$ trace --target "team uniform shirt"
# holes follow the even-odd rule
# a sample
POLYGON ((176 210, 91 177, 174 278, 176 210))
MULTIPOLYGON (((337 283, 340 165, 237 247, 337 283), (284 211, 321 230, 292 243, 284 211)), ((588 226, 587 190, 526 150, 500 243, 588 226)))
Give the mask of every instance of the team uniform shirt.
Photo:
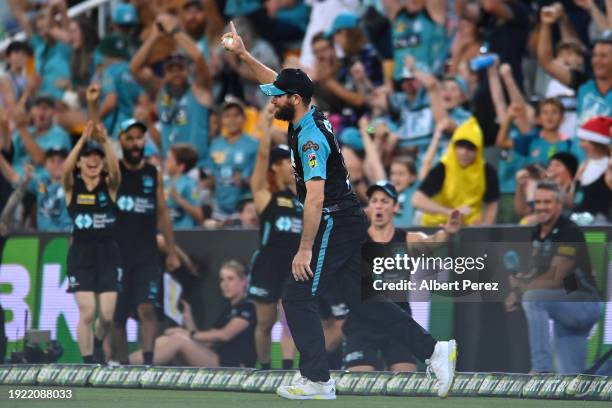
POLYGON ((392 38, 394 53, 394 69, 393 78, 399 81, 404 65, 404 60, 406 56, 412 56, 415 61, 430 71, 434 71, 438 69, 445 49, 446 35, 444 26, 436 24, 425 10, 419 12, 415 14, 411 14, 402 9, 397 15, 392 23, 392 38))
POLYGON ((544 139, 540 134, 541 130, 535 127, 531 132, 519 136, 514 139, 514 149, 521 155, 529 158, 529 163, 539 163, 546 166, 550 158, 555 154, 561 152, 566 152, 574 154, 579 159, 584 158, 584 152, 579 148, 578 139, 571 139, 561 140, 555 143, 551 143, 544 139))
MULTIPOLYGON (((43 151, 51 149, 64 149, 68 151, 72 150, 72 144, 69 136, 67 132, 63 130, 60 126, 53 124, 47 131, 36 135, 34 127, 29 127, 28 130, 36 142, 43 151)), ((29 161, 29 156, 21 137, 20 133, 17 129, 12 136, 13 152, 13 167, 18 173, 23 174, 23 166, 29 161)), ((42 170, 42 166, 37 166, 36 170, 39 172, 42 170)))
POLYGON ((612 116, 612 87, 603 95, 597 87, 595 80, 584 73, 576 70, 572 70, 571 81, 570 87, 577 91, 577 111, 576 109, 577 118, 576 125, 579 127, 595 116, 612 116))
POLYGON ((562 256, 574 261, 575 265, 573 269, 563 281, 563 286, 567 291, 580 290, 597 294, 596 284, 592 274, 590 258, 584 235, 580 228, 573 222, 564 216, 561 216, 549 234, 543 238, 540 237, 541 225, 536 226, 532 234, 532 254, 533 266, 532 264, 533 277, 539 276, 547 272, 550 268, 552 259, 556 256, 562 256))
POLYGON ((226 342, 220 342, 215 344, 213 348, 219 357, 219 363, 221 367, 254 367, 257 358, 255 348, 254 333, 256 322, 256 318, 254 305, 245 298, 235 305, 228 305, 212 327, 215 329, 221 329, 227 325, 232 319, 238 318, 246 320, 249 323, 247 328, 238 334, 232 339, 226 342))
POLYGON ((234 182, 234 174, 239 173, 242 179, 248 179, 251 175, 255 164, 258 147, 258 141, 247 135, 242 135, 232 143, 228 142, 227 138, 223 137, 217 138, 213 141, 210 147, 211 166, 211 170, 215 180, 215 197, 218 206, 221 211, 226 214, 231 214, 235 212, 237 204, 241 197, 249 191, 247 186, 237 186, 234 182))
POLYGON ((70 85, 71 76, 70 63, 72 50, 68 44, 58 41, 45 42, 38 34, 34 34, 30 41, 34 54, 36 72, 42 77, 42 82, 38 90, 38 94, 50 96, 58 100, 62 99, 64 92, 62 88, 58 87, 58 82, 65 82, 64 86, 70 85))
POLYGON ((45 232, 67 232, 71 231, 72 225, 72 220, 69 215, 66 203, 64 189, 60 181, 52 181, 49 175, 45 170, 33 180, 28 187, 29 191, 36 196, 37 210, 37 230, 45 232))
POLYGON ((399 128, 397 132, 400 147, 417 146, 425 146, 429 143, 434 130, 435 125, 433 115, 427 94, 424 89, 420 89, 416 96, 415 100, 411 102, 404 93, 394 93, 389 96, 389 105, 390 109, 395 115, 399 117, 399 128))
POLYGON ((514 143, 513 148, 505 149, 500 150, 500 155, 497 168, 500 188, 500 192, 503 193, 514 194, 516 187, 516 173, 530 163, 530 159, 515 148, 520 144, 519 140, 522 137, 519 130, 513 125, 509 132, 509 137, 514 143))
POLYGON ((298 249, 303 226, 303 208, 296 195, 288 189, 272 194, 270 201, 260 216, 261 247, 254 253, 251 264, 251 273, 248 292, 249 298, 266 303, 276 303, 281 296, 282 288, 286 280, 290 277, 292 260, 298 249))
POLYGON ((110 65, 103 70, 101 82, 102 83, 101 90, 102 94, 101 101, 110 94, 114 93, 117 95, 118 103, 115 109, 106 115, 103 119, 104 124, 109 134, 118 137, 119 129, 119 124, 123 121, 132 117, 134 109, 140 95, 144 93, 144 89, 138 85, 131 74, 128 62, 122 61, 110 65))
POLYGON ((158 176, 157 169, 149 164, 145 164, 141 169, 135 170, 127 169, 122 161, 120 165, 122 178, 117 197, 118 216, 116 230, 116 238, 125 263, 135 260, 150 262, 156 262, 157 252, 156 234, 157 230, 157 198, 158 176))
POLYGON ((161 122, 162 154, 166 158, 169 147, 175 143, 189 143, 197 150, 199 159, 198 166, 204 166, 208 161, 209 108, 201 104, 195 97, 190 86, 180 97, 172 96, 165 87, 161 89, 157 104, 161 122))
POLYGON ((328 214, 361 206, 351 186, 345 164, 337 142, 334 136, 332 126, 323 113, 313 106, 296 125, 289 124, 288 137, 291 150, 291 159, 296 179, 296 184, 299 201, 303 204, 306 197, 306 182, 318 178, 326 180, 324 188, 324 194, 323 213, 328 214))
POLYGON ((117 291, 122 271, 119 250, 114 239, 114 229, 117 213, 115 203, 110 196, 109 190, 103 174, 97 186, 90 191, 86 186, 78 171, 74 178, 74 184, 70 203, 68 203, 68 212, 72 220, 72 239, 67 258, 67 273, 69 280, 68 292, 88 291, 99 293, 117 291))
POLYGON ((419 183, 415 182, 400 192, 398 197, 399 211, 395 213, 393 219, 393 223, 396 228, 405 228, 409 227, 413 225, 414 211, 411 202, 413 194, 417 191, 419 183))
POLYGON ((181 197, 193 205, 199 205, 199 196, 197 182, 186 174, 183 174, 173 179, 166 177, 164 181, 164 185, 167 205, 170 212, 171 218, 175 229, 186 229, 195 228, 197 225, 195 220, 169 196, 170 189, 174 188, 181 197))

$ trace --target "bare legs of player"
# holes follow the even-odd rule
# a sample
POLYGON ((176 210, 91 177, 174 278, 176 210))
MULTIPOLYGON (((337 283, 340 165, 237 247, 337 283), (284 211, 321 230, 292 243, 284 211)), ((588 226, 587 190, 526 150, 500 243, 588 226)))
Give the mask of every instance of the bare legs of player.
POLYGON ((80 352, 83 357, 89 356, 93 356, 93 339, 92 324, 94 319, 96 303, 94 292, 76 292, 75 297, 79 311, 79 321, 77 327, 77 340, 80 352))
POLYGON ((257 356, 259 363, 262 364, 262 368, 269 366, 271 359, 271 330, 277 319, 277 303, 267 303, 255 301, 255 309, 257 320, 255 331, 255 344, 257 356))
POLYGON ((157 334, 157 314, 154 305, 150 303, 145 303, 138 305, 137 310, 139 319, 140 345, 143 353, 146 352, 150 352, 154 351, 154 345, 157 334))

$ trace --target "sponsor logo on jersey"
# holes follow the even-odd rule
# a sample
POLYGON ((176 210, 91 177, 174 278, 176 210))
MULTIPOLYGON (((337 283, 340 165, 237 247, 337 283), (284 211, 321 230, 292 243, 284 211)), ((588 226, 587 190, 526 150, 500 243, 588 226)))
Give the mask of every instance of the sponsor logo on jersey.
POLYGON ((317 166, 316 154, 314 153, 310 153, 308 156, 308 162, 310 167, 313 168, 317 166))
POLYGON ((294 208, 294 206, 293 199, 285 197, 277 197, 277 206, 282 207, 290 208, 294 208))
POLYGON ((302 146, 302 151, 305 152, 309 150, 319 151, 319 145, 310 140, 309 140, 304 144, 302 146))
POLYGON ((77 197, 77 205, 95 205, 96 201, 96 196, 93 194, 78 194, 77 197))

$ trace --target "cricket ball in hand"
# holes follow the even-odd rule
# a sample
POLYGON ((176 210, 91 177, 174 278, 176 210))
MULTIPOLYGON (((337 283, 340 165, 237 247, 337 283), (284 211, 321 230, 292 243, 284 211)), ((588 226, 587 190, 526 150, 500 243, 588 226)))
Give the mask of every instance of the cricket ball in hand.
POLYGON ((223 39, 223 45, 225 49, 229 49, 229 47, 231 47, 234 42, 234 38, 230 37, 227 37, 223 39))

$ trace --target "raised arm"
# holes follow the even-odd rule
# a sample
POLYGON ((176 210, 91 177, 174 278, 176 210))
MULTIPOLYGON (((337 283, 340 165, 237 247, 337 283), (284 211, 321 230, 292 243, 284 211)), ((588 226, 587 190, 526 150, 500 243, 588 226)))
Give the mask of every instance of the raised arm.
MULTIPOLYGON (((612 27, 612 22, 608 18, 601 10, 598 6, 595 1, 591 0, 574 0, 574 3, 588 12, 595 23, 599 31, 604 31, 612 27)), ((606 7, 608 15, 611 15, 612 11, 609 7, 612 7, 612 1, 606 0, 606 7)))
POLYGON ((383 163, 382 162, 382 155, 368 130, 370 125, 366 117, 362 117, 359 122, 359 130, 364 146, 365 156, 364 171, 368 179, 374 181, 384 180, 387 178, 383 163))
POLYGON ((104 160, 108 173, 107 180, 110 194, 113 201, 116 199, 117 192, 121 181, 121 174, 118 160, 116 156, 115 151, 107 132, 103 124, 99 123, 95 125, 95 127, 93 135, 96 140, 102 145, 105 156, 104 160))
POLYGON ((262 129, 262 135, 260 139, 258 149, 256 161, 252 175, 250 179, 250 186, 253 197, 256 210, 260 215, 263 212, 269 203, 271 198, 271 194, 267 186, 266 175, 268 170, 271 141, 270 129, 273 118, 274 106, 269 102, 261 116, 259 125, 262 129))
POLYGON ((431 169, 433 164, 434 159, 439 147, 440 140, 445 130, 451 126, 450 119, 446 119, 437 124, 430 144, 428 146, 418 173, 418 180, 424 180, 427 175, 431 169))
POLYGON ((157 41, 162 37, 162 33, 160 31, 156 22, 154 22, 150 30, 148 37, 131 59, 129 67, 133 76, 140 84, 148 89, 152 93, 157 94, 162 85, 162 80, 156 77, 152 70, 146 66, 147 61, 152 49, 157 41))
POLYGON ((534 116, 533 108, 528 104, 516 82, 512 73, 511 65, 503 64, 500 68, 500 74, 510 98, 510 103, 521 107, 520 114, 516 115, 514 119, 517 126, 522 133, 527 133, 533 127, 532 119, 534 116))
POLYGON ((550 75, 568 87, 571 83, 571 73, 570 69, 554 60, 553 55, 552 44, 551 25, 555 23, 560 17, 560 12, 557 7, 552 6, 542 7, 540 14, 540 26, 537 51, 539 65, 550 75))
POLYGON ((74 174, 81 149, 87 141, 91 139, 94 129, 94 124, 90 119, 87 124, 81 136, 64 162, 63 167, 62 184, 65 194, 66 203, 70 204, 74 181, 74 174))
POLYGON ((382 4, 385 11, 389 20, 393 21, 396 17, 403 7, 402 2, 399 0, 382 0, 382 4))
POLYGON ((514 120, 513 107, 511 106, 501 122, 499 130, 496 137, 496 146, 503 149, 509 149, 513 148, 513 142, 509 136, 509 133, 512 122, 514 120))
POLYGON ((247 66, 253 73, 256 79, 263 84, 275 82, 277 76, 276 72, 263 64, 252 56, 245 47, 242 39, 238 34, 233 23, 230 20, 230 32, 225 33, 222 37, 222 44, 227 51, 236 54, 247 66))
POLYGON ((503 121, 507 108, 505 99, 500 78, 498 71, 498 65, 499 64, 495 63, 487 68, 487 74, 489 86, 490 94, 496 114, 497 119, 500 123, 503 121))
POLYGON ((23 8, 25 2, 18 0, 8 0, 9 5, 12 13, 15 18, 29 39, 32 36, 34 32, 32 25, 25 12, 23 8))
POLYGON ((100 123, 100 115, 98 109, 98 103, 100 95, 100 89, 99 85, 95 84, 91 84, 86 91, 86 96, 88 111, 88 115, 90 120, 95 124, 100 123))
POLYGON ((36 142, 33 136, 28 128, 29 118, 28 114, 22 109, 20 108, 15 111, 14 117, 17 130, 27 153, 30 157, 35 165, 41 165, 44 163, 45 153, 43 149, 36 142))
POLYGON ((425 3, 427 11, 430 16, 434 22, 438 25, 444 25, 446 17, 446 0, 427 0, 425 3))

